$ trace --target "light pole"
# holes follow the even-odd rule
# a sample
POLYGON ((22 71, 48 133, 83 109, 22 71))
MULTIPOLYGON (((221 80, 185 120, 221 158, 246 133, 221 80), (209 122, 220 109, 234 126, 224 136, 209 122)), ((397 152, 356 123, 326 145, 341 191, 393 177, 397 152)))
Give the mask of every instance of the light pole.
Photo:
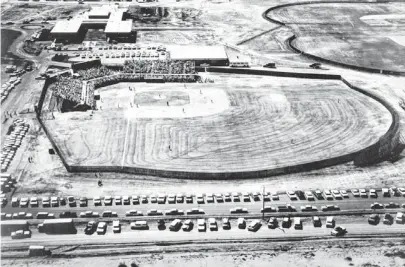
POLYGON ((265 191, 265 187, 263 184, 262 189, 263 189, 262 198, 262 220, 264 220, 264 201, 265 191))

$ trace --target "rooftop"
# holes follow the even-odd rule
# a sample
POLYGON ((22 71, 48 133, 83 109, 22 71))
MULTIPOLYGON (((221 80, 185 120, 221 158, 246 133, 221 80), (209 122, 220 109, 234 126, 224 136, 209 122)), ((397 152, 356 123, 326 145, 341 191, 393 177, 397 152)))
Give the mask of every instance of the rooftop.
POLYGON ((109 10, 105 8, 93 8, 90 12, 89 10, 88 16, 91 17, 109 17, 110 15, 110 10, 109 10))
POLYGON ((52 28, 51 33, 77 33, 79 30, 82 23, 82 21, 80 20, 70 20, 68 21, 58 21, 55 25, 53 29, 52 28))
POLYGON ((130 33, 132 30, 132 20, 122 21, 110 21, 112 20, 108 21, 105 29, 105 33, 130 33))
POLYGON ((170 53, 171 59, 176 60, 181 60, 192 59, 196 60, 213 59, 228 59, 228 56, 223 46, 217 46, 189 45, 185 46, 179 45, 166 45, 167 49, 170 53))

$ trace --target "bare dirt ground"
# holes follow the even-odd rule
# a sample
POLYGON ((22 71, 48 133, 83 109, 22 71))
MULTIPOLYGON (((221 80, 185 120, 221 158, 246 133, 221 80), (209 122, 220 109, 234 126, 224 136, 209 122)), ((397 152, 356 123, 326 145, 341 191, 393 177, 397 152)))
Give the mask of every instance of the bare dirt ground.
MULTIPOLYGON (((166 247, 139 248, 139 252, 131 255, 107 256, 98 257, 94 254, 90 254, 83 258, 69 258, 53 259, 49 258, 2 260, 2 266, 34 266, 38 267, 59 266, 74 266, 79 265, 84 267, 91 266, 117 266, 121 261, 129 266, 133 261, 140 267, 152 267, 191 266, 195 267, 214 266, 285 266, 289 267, 302 266, 322 266, 335 267, 340 266, 377 267, 389 266, 393 267, 405 265, 405 260, 403 252, 405 248, 403 240, 360 240, 321 241, 266 243, 223 244, 207 245, 182 245, 166 247)), ((104 252, 108 250, 111 254, 115 253, 113 248, 105 248, 104 252)), ((103 252, 100 246, 99 253, 103 252)))
POLYGON ((293 6, 286 7, 274 10, 268 13, 267 17, 281 21, 289 25, 298 38, 294 44, 302 51, 327 59, 342 63, 365 67, 398 71, 403 71, 405 68, 405 63, 403 59, 396 56, 405 53, 405 47, 391 40, 388 36, 404 36, 405 33, 400 16, 405 11, 405 5, 402 3, 384 4, 333 4, 327 3, 325 4, 316 4, 293 6), (361 18, 367 15, 368 21, 361 18), (387 19, 377 16, 381 16, 388 15, 387 19), (378 50, 381 53, 373 53, 378 50))

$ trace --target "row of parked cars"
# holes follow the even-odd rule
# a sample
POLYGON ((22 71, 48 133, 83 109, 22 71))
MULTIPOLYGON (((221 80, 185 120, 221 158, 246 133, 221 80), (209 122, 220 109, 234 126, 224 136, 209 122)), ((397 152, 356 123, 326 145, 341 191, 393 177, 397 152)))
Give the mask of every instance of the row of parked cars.
MULTIPOLYGON (((385 213, 383 217, 383 224, 390 225, 394 223, 394 216, 388 213, 385 213)), ((380 220, 380 215, 376 214, 371 214, 368 219, 368 223, 371 224, 375 225, 379 224, 380 220)), ((403 212, 398 212, 395 217, 395 222, 398 224, 404 224, 405 222, 405 216, 403 212)))
MULTIPOLYGON (((378 198, 377 189, 351 189, 349 190, 324 190, 304 191, 306 192, 300 191, 287 191, 287 196, 292 200, 305 199, 309 201, 315 201, 316 199, 323 200, 323 199, 330 200, 341 200, 349 197, 350 192, 354 197, 369 198, 367 197, 374 198, 378 198)), ((400 196, 405 197, 405 188, 400 188, 393 187, 389 188, 382 188, 382 197, 400 196)))
POLYGON ((90 59, 111 58, 134 58, 153 59, 153 58, 157 59, 161 57, 167 57, 168 53, 164 51, 160 52, 155 51, 151 52, 144 50, 145 51, 127 52, 104 52, 84 53, 80 54, 76 53, 75 56, 80 56, 81 59, 86 59, 86 58, 90 59))
MULTIPOLYGON (((194 226, 196 227, 197 231, 204 232, 208 230, 217 232, 220 226, 224 230, 231 230, 231 223, 229 218, 222 218, 219 224, 216 218, 208 218, 207 220, 203 219, 197 219, 196 223, 189 219, 185 220, 176 219, 172 220, 167 228, 171 231, 178 231, 181 229, 186 232, 193 230, 194 226)), ((281 228, 289 228, 293 226, 295 230, 303 230, 303 225, 302 220, 299 216, 292 219, 289 217, 285 217, 280 220, 272 216, 267 223, 269 229, 281 228)), ((261 220, 255 219, 248 224, 245 218, 238 218, 236 224, 238 229, 246 229, 250 231, 256 232, 262 227, 263 223, 261 220)), ((101 235, 106 233, 107 226, 107 222, 101 222, 89 221, 84 231, 87 234, 92 234, 96 232, 97 234, 101 235)), ((334 235, 338 235, 348 232, 342 227, 336 230, 334 217, 327 217, 325 224, 327 228, 334 228, 331 234, 334 235)), ((149 230, 150 227, 147 221, 136 221, 130 223, 130 230, 149 230)), ((314 227, 322 227, 322 220, 317 216, 313 216, 312 221, 314 227)), ((121 225, 118 220, 113 222, 113 233, 121 233, 121 225)), ((157 224, 158 230, 166 230, 166 222, 163 220, 158 220, 157 224)))

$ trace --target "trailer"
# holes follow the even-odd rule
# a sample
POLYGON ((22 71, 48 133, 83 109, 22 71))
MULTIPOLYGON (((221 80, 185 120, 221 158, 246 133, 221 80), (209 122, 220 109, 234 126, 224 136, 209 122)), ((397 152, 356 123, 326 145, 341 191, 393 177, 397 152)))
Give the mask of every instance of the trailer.
POLYGON ((25 220, 11 220, 9 221, 1 221, 1 236, 8 236, 12 234, 10 233, 20 230, 26 231, 29 230, 29 226, 27 221, 25 220))
POLYGON ((38 230, 43 233, 50 234, 74 234, 78 233, 73 222, 73 219, 67 219, 69 218, 65 219, 45 219, 43 223, 38 225, 38 230))

